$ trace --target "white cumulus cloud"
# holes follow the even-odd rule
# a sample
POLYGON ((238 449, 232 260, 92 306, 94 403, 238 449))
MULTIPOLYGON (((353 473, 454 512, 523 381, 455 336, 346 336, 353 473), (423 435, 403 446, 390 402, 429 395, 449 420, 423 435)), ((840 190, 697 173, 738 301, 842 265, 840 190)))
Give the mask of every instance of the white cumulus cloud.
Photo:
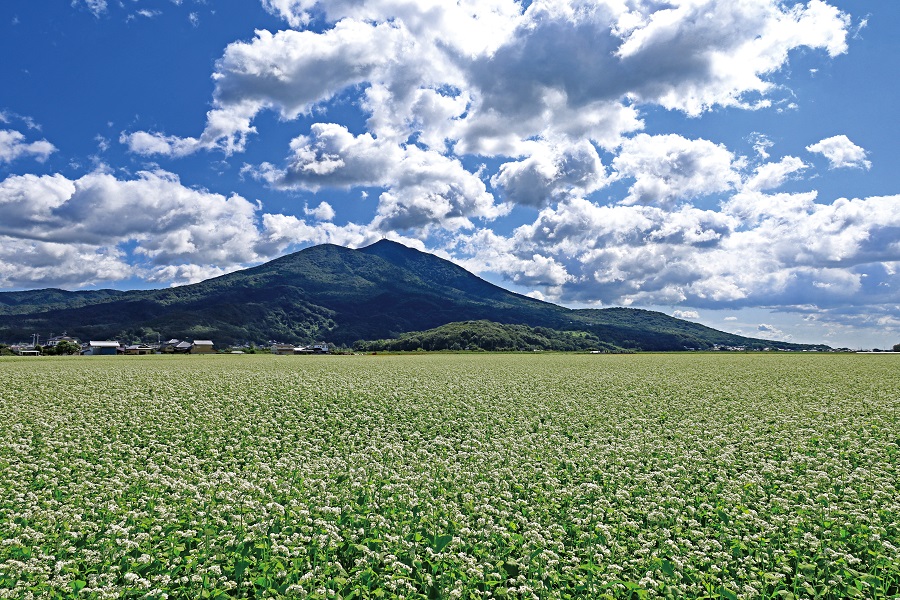
POLYGON ((673 310, 673 316, 680 319, 687 319, 696 320, 700 318, 699 312, 691 310, 673 310))
POLYGON ((724 147, 703 139, 691 140, 675 134, 655 135, 640 134, 625 141, 612 165, 620 177, 635 179, 623 204, 669 205, 689 200, 697 196, 726 191, 736 185, 740 178, 734 164, 735 156, 724 147))
POLYGON ((830 168, 856 168, 867 169, 871 168, 871 163, 867 158, 867 152, 861 147, 856 145, 845 135, 837 135, 823 140, 806 147, 806 151, 822 154, 829 162, 830 168))
POLYGON ((505 213, 509 208, 497 203, 480 178, 463 167, 458 160, 431 150, 424 150, 414 145, 399 146, 389 141, 383 141, 368 134, 353 135, 343 126, 335 124, 314 124, 310 136, 302 136, 293 140, 287 168, 281 170, 269 163, 248 171, 277 187, 316 190, 326 187, 373 186, 387 188, 379 197, 377 216, 373 226, 382 231, 417 229, 439 226, 451 230, 472 227, 471 218, 491 220, 505 213))
POLYGON ((390 23, 374 25, 352 21, 343 21, 323 33, 290 30, 273 33, 257 29, 255 39, 250 42, 235 42, 228 46, 213 75, 216 86, 213 109, 207 113, 206 127, 198 138, 183 138, 151 132, 123 133, 122 140, 132 152, 144 155, 156 154, 182 156, 201 150, 217 149, 229 154, 244 150, 249 135, 257 133, 251 123, 258 112, 266 108, 278 109, 284 118, 292 119, 345 88, 365 82, 377 67, 389 62, 402 49, 403 31, 390 23))
POLYGON ((543 144, 535 145, 535 151, 528 157, 522 160, 503 164, 491 180, 492 185, 503 189, 504 196, 517 204, 540 207, 561 198, 588 194, 604 187, 609 181, 608 174, 594 146, 585 140, 578 143, 559 145, 543 144))
POLYGON ((21 157, 31 157, 43 163, 56 149, 53 144, 45 140, 41 140, 32 142, 27 142, 25 136, 20 132, 13 130, 0 130, 0 163, 11 162, 21 157))
POLYGON ((807 166, 803 161, 798 158, 790 156, 785 156, 778 162, 765 163, 756 168, 753 174, 744 183, 743 187, 745 190, 756 191, 775 189, 779 187, 792 176, 803 171, 807 166))
POLYGON ((304 215, 311 216, 317 220, 322 221, 331 221, 335 216, 335 212, 332 206, 327 202, 323 201, 316 207, 311 209, 307 207, 304 210, 304 215))
POLYGON ((786 335, 785 332, 773 325, 764 323, 758 325, 753 335, 760 338, 772 340, 789 341, 792 339, 792 335, 786 335))

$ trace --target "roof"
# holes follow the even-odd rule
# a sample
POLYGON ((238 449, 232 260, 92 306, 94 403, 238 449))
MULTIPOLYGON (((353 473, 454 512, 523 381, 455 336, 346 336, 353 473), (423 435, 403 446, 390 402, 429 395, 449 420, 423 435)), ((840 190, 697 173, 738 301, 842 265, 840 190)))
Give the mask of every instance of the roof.
POLYGON ((195 340, 192 345, 199 346, 197 345, 204 346, 212 346, 215 344, 210 340, 195 340))
POLYGON ((109 348, 118 348, 120 344, 118 341, 90 341, 89 343, 90 347, 109 348))
POLYGON ((176 348, 189 348, 191 347, 191 343, 184 341, 185 342, 181 342, 176 345, 176 348))

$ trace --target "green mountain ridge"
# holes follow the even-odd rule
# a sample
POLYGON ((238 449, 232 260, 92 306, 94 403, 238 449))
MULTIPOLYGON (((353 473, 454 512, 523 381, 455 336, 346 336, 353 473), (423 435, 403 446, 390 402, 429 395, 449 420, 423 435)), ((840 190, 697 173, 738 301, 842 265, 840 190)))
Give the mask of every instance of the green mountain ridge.
POLYGON ((652 311, 625 308, 573 310, 517 294, 490 283, 447 260, 386 240, 357 250, 329 244, 311 247, 254 267, 189 285, 164 289, 127 291, 103 290, 74 292, 52 289, 0 293, 0 340, 10 342, 30 339, 33 333, 66 332, 81 339, 209 338, 221 345, 274 340, 303 343, 321 340, 348 345, 356 341, 394 338, 408 332, 421 332, 459 321, 483 321, 588 333, 613 346, 650 350, 677 350, 718 345, 804 349, 810 346, 760 340, 729 334, 652 311))

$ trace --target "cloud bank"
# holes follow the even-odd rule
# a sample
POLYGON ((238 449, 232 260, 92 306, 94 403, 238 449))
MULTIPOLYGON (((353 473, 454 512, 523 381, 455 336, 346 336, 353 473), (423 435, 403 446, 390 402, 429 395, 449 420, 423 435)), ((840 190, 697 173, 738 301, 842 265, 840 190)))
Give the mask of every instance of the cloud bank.
POLYGON ((472 229, 508 213, 514 205, 541 208, 598 192, 617 180, 633 181, 622 203, 672 207, 700 197, 736 189, 735 154, 711 141, 642 133, 641 106, 656 106, 694 116, 716 107, 764 108, 781 92, 768 78, 786 64, 790 51, 806 47, 833 57, 846 51, 848 16, 819 0, 787 7, 773 0, 684 2, 667 4, 542 0, 525 5, 515 1, 398 3, 392 0, 320 3, 310 0, 264 0, 263 7, 293 28, 273 33, 258 29, 253 40, 231 43, 215 66, 215 90, 204 130, 194 138, 149 131, 124 132, 119 140, 138 156, 180 157, 201 152, 242 153, 258 132, 254 122, 262 111, 276 111, 284 121, 313 117, 341 94, 354 92, 366 129, 358 134, 339 122, 315 122, 291 144, 283 164, 268 162, 244 167, 246 172, 278 189, 316 190, 381 187, 375 228, 426 237, 438 230, 472 229), (476 171, 466 163, 472 157, 495 160, 494 172, 476 171), (615 156, 604 165, 601 151, 615 156))

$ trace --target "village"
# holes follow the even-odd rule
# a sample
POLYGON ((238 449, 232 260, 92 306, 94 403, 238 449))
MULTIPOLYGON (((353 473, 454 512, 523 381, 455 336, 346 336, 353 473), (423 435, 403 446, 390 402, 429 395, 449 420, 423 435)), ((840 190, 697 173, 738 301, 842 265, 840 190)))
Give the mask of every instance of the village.
POLYGON ((97 356, 140 356, 158 354, 189 354, 193 355, 228 354, 243 354, 247 352, 266 352, 278 355, 306 355, 331 353, 330 345, 323 341, 309 345, 301 345, 273 342, 267 347, 244 346, 239 348, 218 349, 213 341, 197 339, 191 341, 172 339, 154 344, 124 344, 114 340, 93 340, 82 342, 65 334, 58 336, 52 336, 42 343, 39 336, 35 333, 30 344, 23 343, 7 346, 12 354, 23 356, 70 355, 97 356))

